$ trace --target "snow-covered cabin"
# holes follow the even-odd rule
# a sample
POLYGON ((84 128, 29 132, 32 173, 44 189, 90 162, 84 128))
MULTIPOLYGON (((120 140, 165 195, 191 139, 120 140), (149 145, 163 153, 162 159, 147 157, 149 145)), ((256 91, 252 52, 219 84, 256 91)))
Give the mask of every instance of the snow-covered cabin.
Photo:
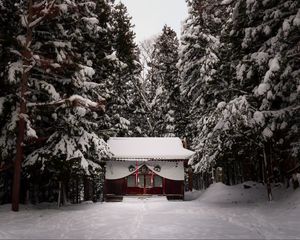
POLYGON ((124 137, 113 137, 108 140, 108 145, 113 156, 106 164, 105 185, 105 193, 107 197, 112 196, 137 195, 165 195, 179 198, 183 198, 184 194, 184 167, 187 163, 188 159, 193 156, 194 152, 184 148, 180 138, 172 137, 164 137, 160 138, 154 137, 134 137, 130 138, 124 137))

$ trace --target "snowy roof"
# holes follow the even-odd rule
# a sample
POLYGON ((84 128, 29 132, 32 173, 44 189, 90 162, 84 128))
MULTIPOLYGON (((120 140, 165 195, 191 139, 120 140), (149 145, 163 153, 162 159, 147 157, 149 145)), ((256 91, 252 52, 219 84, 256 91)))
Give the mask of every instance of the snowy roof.
POLYGON ((138 159, 142 160, 155 159, 178 160, 188 159, 195 154, 194 152, 184 148, 180 139, 176 137, 129 137, 114 137, 109 139, 107 143, 115 159, 120 159, 129 160, 138 159))

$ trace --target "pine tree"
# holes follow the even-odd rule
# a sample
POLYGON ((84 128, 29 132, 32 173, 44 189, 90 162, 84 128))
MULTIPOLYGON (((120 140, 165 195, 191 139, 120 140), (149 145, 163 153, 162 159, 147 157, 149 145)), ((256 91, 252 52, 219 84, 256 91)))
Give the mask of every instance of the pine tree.
MULTIPOLYGON (((193 160, 193 164, 197 164, 195 169, 198 169, 198 162, 205 162, 205 171, 212 165, 206 163, 208 159, 215 159, 218 152, 213 148, 208 146, 212 144, 218 147, 217 139, 213 137, 211 133, 217 120, 217 116, 212 115, 218 112, 218 103, 230 99, 228 95, 231 78, 226 70, 229 68, 227 64, 228 58, 227 52, 230 45, 220 41, 225 36, 228 31, 224 22, 228 21, 231 10, 230 6, 224 5, 220 5, 218 1, 196 1, 188 1, 189 15, 183 25, 183 29, 179 54, 180 59, 178 63, 179 71, 181 79, 181 90, 182 98, 189 106, 186 110, 187 122, 185 131, 188 138, 188 142, 192 142, 192 146, 198 153, 193 160)), ((210 163, 214 160, 209 160, 210 163)))
MULTIPOLYGON (((84 175, 93 175, 101 169, 100 162, 109 155, 106 144, 96 133, 98 129, 98 122, 104 110, 104 100, 101 94, 101 85, 93 78, 96 72, 93 67, 96 56, 93 51, 98 43, 98 39, 106 30, 99 26, 99 21, 95 12, 97 6, 95 2, 76 1, 64 1, 58 4, 54 1, 50 3, 35 1, 30 9, 23 5, 18 6, 21 11, 14 13, 16 18, 21 22, 23 27, 32 30, 31 42, 26 41, 27 36, 22 29, 15 38, 20 43, 13 51, 17 56, 21 49, 25 47, 29 53, 30 68, 28 72, 28 87, 26 95, 28 114, 23 116, 26 122, 25 151, 26 158, 25 163, 25 172, 31 176, 30 181, 37 182, 34 176, 43 174, 48 176, 52 183, 62 182, 62 189, 66 189, 65 185, 69 183, 72 178, 84 175), (32 19, 27 17, 31 14, 32 19), (26 47, 24 43, 29 43, 26 47)), ((10 84, 19 81, 21 72, 23 67, 20 59, 16 58, 16 61, 8 66, 9 74, 4 76, 10 80, 10 84)), ((16 129, 16 123, 19 115, 16 111, 14 121, 6 121, 9 127, 15 122, 14 129, 16 129)))
POLYGON ((14 64, 17 58, 17 56, 10 50, 15 48, 17 44, 15 39, 20 29, 17 14, 20 2, 16 1, 13 2, 9 1, 1 1, 0 6, 0 22, 1 26, 0 33, 0 150, 0 197, 0 203, 7 203, 11 201, 11 193, 13 161, 16 153, 16 135, 15 133, 17 122, 16 101, 18 101, 16 93, 18 85, 18 82, 10 82, 9 79, 11 79, 14 72, 13 70, 18 68, 19 64, 14 64))
POLYGON ((296 89, 299 84, 299 62, 296 56, 300 55, 297 45, 299 42, 299 8, 300 6, 298 1, 286 1, 266 2, 252 1, 254 2, 237 1, 235 9, 237 13, 234 19, 234 27, 239 26, 243 28, 233 28, 233 35, 241 34, 241 29, 243 29, 242 42, 240 46, 243 50, 245 54, 240 60, 237 66, 237 76, 242 86, 245 90, 254 92, 251 103, 255 110, 253 117, 258 126, 257 130, 261 137, 260 141, 263 146, 265 158, 270 162, 267 162, 268 174, 271 175, 273 170, 271 166, 279 168, 283 174, 287 170, 279 166, 283 156, 281 152, 283 150, 290 156, 288 161, 283 165, 289 165, 289 168, 296 164, 295 159, 299 158, 299 144, 297 148, 297 139, 299 135, 299 123, 294 119, 299 119, 299 91, 296 89), (246 16, 246 21, 241 20, 240 16, 246 16), (266 154, 266 148, 270 149, 266 154), (272 154, 273 159, 269 159, 272 154))
POLYGON ((131 18, 127 13, 127 9, 124 4, 119 3, 112 9, 112 39, 114 52, 112 56, 117 65, 114 73, 115 77, 113 84, 111 101, 108 104, 108 110, 107 115, 110 115, 114 124, 115 134, 119 136, 129 136, 131 135, 140 136, 147 131, 146 118, 146 107, 143 97, 143 92, 140 79, 141 66, 139 62, 139 49, 134 40, 135 35, 132 29, 131 18))
POLYGON ((179 114, 178 110, 179 106, 179 86, 178 71, 176 64, 178 61, 178 40, 175 32, 169 27, 165 25, 160 36, 156 39, 153 52, 151 58, 150 67, 148 75, 148 83, 151 100, 152 120, 154 128, 152 135, 155 136, 175 136, 178 130, 176 124, 179 114))
POLYGON ((18 58, 9 50, 15 48, 17 44, 15 40, 20 29, 18 22, 19 19, 15 13, 18 12, 18 3, 13 3, 10 1, 2 1, 0 5, 0 22, 1 26, 0 35, 0 127, 0 146, 1 150, 0 159, 0 167, 8 164, 12 164, 12 160, 15 154, 15 131, 17 118, 15 108, 15 104, 17 100, 17 97, 15 93, 18 85, 19 75, 17 81, 9 82, 13 79, 14 71, 20 67, 20 65, 14 61, 18 58), (7 19, 11 19, 8 24, 7 19))
POLYGON ((209 20, 202 22, 194 19, 210 16, 215 21, 215 17, 207 13, 214 5, 213 1, 205 6, 204 2, 198 1, 189 2, 193 9, 200 9, 202 14, 191 17, 186 21, 186 26, 181 53, 181 60, 179 64, 183 83, 183 95, 191 98, 196 102, 202 102, 201 106, 191 105, 194 109, 190 112, 203 116, 197 121, 197 125, 194 135, 194 147, 198 153, 191 162, 197 171, 209 171, 214 166, 221 166, 227 171, 227 175, 242 175, 240 179, 228 179, 228 183, 234 183, 245 180, 245 178, 267 181, 270 195, 270 175, 273 170, 270 164, 284 172, 279 166, 283 159, 281 153, 283 149, 290 155, 290 162, 299 154, 298 139, 299 134, 298 125, 295 120, 299 118, 299 96, 297 88, 299 65, 297 59, 289 57, 298 55, 297 45, 300 36, 296 33, 299 28, 299 3, 295 1, 273 1, 251 1, 240 0, 236 1, 225 1, 220 5, 216 4, 214 14, 220 12, 229 14, 220 17, 218 22, 224 24, 223 29, 216 32, 217 26, 212 29, 203 27, 209 20), (210 47, 215 45, 202 43, 198 49, 208 46, 209 51, 195 51, 196 42, 192 40, 205 36, 198 29, 204 30, 220 40, 216 49, 210 47), (205 61, 214 59, 203 53, 217 52, 216 64, 208 65, 205 61), (198 70, 208 66, 203 75, 198 70), (266 169, 266 173, 259 173, 262 169, 266 169), (237 169, 230 173, 232 167, 237 169), (249 157, 249 151, 254 153, 249 157), (249 167, 252 169, 249 174, 249 167), (209 81, 204 81, 208 77, 209 81))
POLYGON ((200 130, 197 130, 197 121, 203 121, 197 116, 203 116, 207 113, 215 108, 218 102, 218 98, 224 98, 223 94, 217 94, 228 85, 225 79, 218 79, 218 67, 223 59, 221 50, 226 48, 220 41, 224 21, 228 18, 229 12, 226 6, 220 5, 218 1, 210 0, 212 1, 188 1, 189 13, 189 17, 185 20, 181 39, 180 58, 178 65, 180 70, 182 98, 190 105, 186 113, 189 117, 186 131, 189 135, 190 141, 195 138, 200 130))

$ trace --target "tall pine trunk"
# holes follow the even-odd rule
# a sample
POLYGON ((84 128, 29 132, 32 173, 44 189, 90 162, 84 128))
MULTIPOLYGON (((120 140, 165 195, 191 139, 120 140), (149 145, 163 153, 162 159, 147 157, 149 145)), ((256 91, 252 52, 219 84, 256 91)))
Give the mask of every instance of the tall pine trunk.
POLYGON ((57 204, 58 202, 58 207, 60 207, 61 199, 62 184, 61 180, 60 182, 59 180, 58 187, 58 197, 57 204))
POLYGON ((90 181, 89 179, 85 174, 84 179, 84 201, 86 201, 91 200, 91 196, 90 185, 90 181))
POLYGON ((63 205, 66 205, 68 201, 67 198, 66 183, 66 181, 63 181, 62 184, 62 201, 63 205))
POLYGON ((33 10, 32 8, 33 4, 33 0, 29 0, 28 7, 28 13, 26 39, 26 45, 24 46, 22 51, 23 69, 20 86, 21 90, 20 95, 20 106, 18 128, 18 133, 16 149, 16 158, 14 164, 13 188, 12 191, 12 211, 19 211, 20 191, 21 167, 22 162, 23 158, 23 147, 25 135, 26 121, 25 123, 26 105, 26 93, 27 85, 29 74, 29 70, 31 54, 30 49, 30 44, 32 40, 32 28, 29 24, 32 22, 33 10))
POLYGON ((267 192, 268 196, 268 200, 271 201, 273 200, 271 185, 272 169, 271 152, 271 146, 270 142, 266 142, 265 141, 263 150, 264 154, 264 161, 265 169, 266 175, 265 173, 266 178, 267 192))

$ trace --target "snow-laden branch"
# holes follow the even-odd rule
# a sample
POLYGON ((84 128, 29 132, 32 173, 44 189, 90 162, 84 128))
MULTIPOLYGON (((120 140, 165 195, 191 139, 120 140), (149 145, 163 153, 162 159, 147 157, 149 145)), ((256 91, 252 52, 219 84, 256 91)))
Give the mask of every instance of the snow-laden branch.
POLYGON ((55 101, 44 103, 27 103, 27 107, 32 107, 51 106, 59 106, 64 105, 67 107, 76 107, 80 106, 83 107, 88 108, 93 111, 97 111, 104 112, 105 110, 105 102, 103 99, 96 102, 78 95, 73 95, 68 98, 57 101, 55 101))
MULTIPOLYGON (((44 18, 48 16, 50 12, 53 8, 56 1, 57 0, 54 0, 52 1, 46 6, 45 7, 41 12, 40 10, 40 13, 44 14, 40 16, 34 20, 32 22, 28 23, 28 27, 30 28, 34 28, 36 26, 42 21, 43 21, 44 18)), ((37 6, 33 6, 34 9, 37 6)), ((40 7, 39 5, 38 7, 40 7)))
POLYGON ((261 111, 261 113, 262 113, 266 116, 280 117, 281 116, 286 114, 287 113, 294 112, 298 110, 300 110, 300 105, 296 106, 290 106, 282 109, 276 110, 269 110, 261 111))

